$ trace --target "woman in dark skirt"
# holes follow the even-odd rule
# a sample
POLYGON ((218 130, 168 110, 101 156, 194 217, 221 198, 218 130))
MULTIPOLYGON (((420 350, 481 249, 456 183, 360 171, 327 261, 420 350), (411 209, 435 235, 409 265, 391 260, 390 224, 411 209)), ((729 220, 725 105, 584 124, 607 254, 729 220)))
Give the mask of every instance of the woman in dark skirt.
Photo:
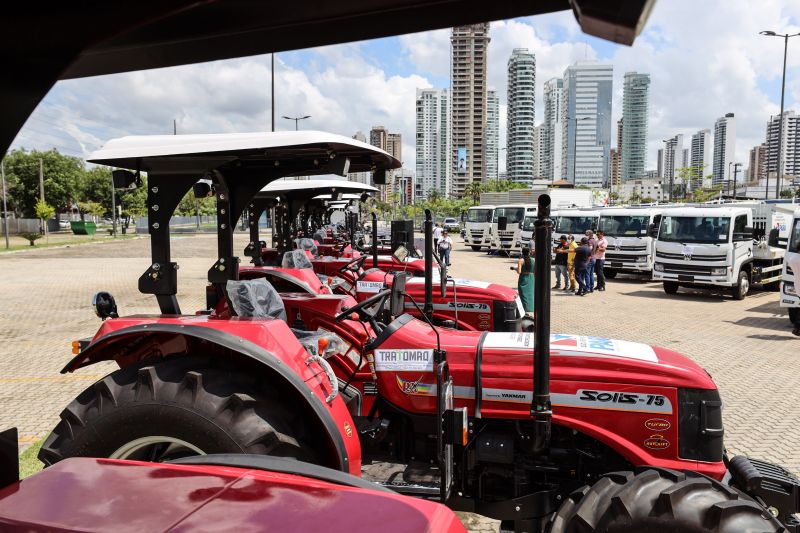
POLYGON ((518 290, 522 305, 526 313, 532 314, 534 310, 534 261, 530 254, 530 249, 527 247, 522 247, 522 256, 519 260, 515 270, 519 274, 518 283, 518 290))

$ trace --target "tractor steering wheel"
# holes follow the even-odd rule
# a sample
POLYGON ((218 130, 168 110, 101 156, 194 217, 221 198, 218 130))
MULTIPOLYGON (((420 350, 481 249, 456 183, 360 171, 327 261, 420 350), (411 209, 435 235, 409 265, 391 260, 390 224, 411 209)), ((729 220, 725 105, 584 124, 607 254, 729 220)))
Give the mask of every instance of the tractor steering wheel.
POLYGON ((383 328, 377 321, 377 315, 383 308, 385 300, 391 295, 391 288, 378 293, 371 297, 358 303, 352 307, 343 309, 345 310, 334 318, 338 321, 347 319, 351 319, 353 314, 356 313, 362 321, 367 321, 373 328, 376 334, 380 334, 383 328), (374 310, 371 313, 368 309, 375 306, 374 310))
POLYGON ((339 269, 339 272, 343 273, 349 271, 359 276, 364 263, 368 257, 367 255, 363 255, 353 259, 339 269))

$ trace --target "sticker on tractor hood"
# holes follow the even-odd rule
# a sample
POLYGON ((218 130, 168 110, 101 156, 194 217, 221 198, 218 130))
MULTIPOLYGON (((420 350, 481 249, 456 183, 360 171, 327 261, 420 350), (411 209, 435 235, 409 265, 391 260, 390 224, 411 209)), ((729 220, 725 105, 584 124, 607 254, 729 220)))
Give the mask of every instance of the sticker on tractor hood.
POLYGON ((379 349, 374 351, 374 358, 376 371, 412 371, 433 372, 433 349, 416 349, 410 348, 404 349, 379 349))
MULTIPOLYGON (((618 357, 653 362, 659 362, 652 347, 644 344, 598 337, 563 334, 552 334, 550 340, 550 351, 552 356, 607 357, 618 357)), ((527 356, 534 346, 534 333, 506 332, 491 332, 486 335, 483 345, 484 348, 504 349, 525 351, 527 356)))
MULTIPOLYGON (((455 302, 451 301, 443 304, 433 304, 433 310, 448 311, 470 312, 483 313, 487 313, 491 311, 489 304, 477 302, 455 302)), ((416 306, 410 302, 406 302, 405 305, 406 308, 416 309, 416 306)))
MULTIPOLYGON (((458 287, 472 287, 482 289, 487 289, 491 284, 487 282, 480 281, 460 278, 454 278, 446 282, 449 287, 454 281, 457 288, 458 287)), ((424 277, 413 277, 406 281, 407 284, 424 284, 424 277)), ((440 283, 439 279, 433 279, 433 285, 439 285, 440 283)))
POLYGON ((357 281, 357 292, 368 293, 379 293, 383 289, 384 285, 382 281, 357 281))

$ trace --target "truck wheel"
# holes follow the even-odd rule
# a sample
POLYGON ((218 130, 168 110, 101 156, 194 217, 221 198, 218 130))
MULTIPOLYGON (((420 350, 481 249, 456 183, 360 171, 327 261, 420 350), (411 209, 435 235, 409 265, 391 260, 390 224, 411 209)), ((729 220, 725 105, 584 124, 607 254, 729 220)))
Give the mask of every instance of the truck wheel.
POLYGON ((618 271, 611 269, 604 268, 603 271, 605 278, 610 279, 615 279, 618 273, 618 271))
POLYGON ((663 289, 666 294, 672 295, 677 293, 679 288, 679 284, 674 281, 663 281, 663 289))
POLYGON ((218 453, 245 453, 291 457, 315 463, 316 455, 313 448, 303 442, 300 432, 306 425, 299 412, 286 408, 286 402, 279 399, 277 392, 268 388, 247 373, 211 366, 207 360, 191 357, 182 357, 155 363, 144 363, 117 370, 83 391, 60 415, 61 419, 44 443, 37 457, 47 466, 69 457, 83 456, 155 461, 160 462, 192 455, 218 453))
POLYGON ((749 291, 750 285, 748 273, 745 271, 740 271, 738 278, 737 283, 732 289, 732 293, 733 299, 738 300, 743 300, 749 291))
POLYGON ((474 251, 480 251, 481 247, 482 246, 471 245, 471 249, 474 251))
POLYGON ((718 533, 766 533, 784 531, 782 527, 766 510, 742 494, 712 479, 696 473, 659 469, 647 469, 635 475, 631 472, 620 472, 608 474, 591 487, 587 486, 574 492, 565 501, 551 520, 549 533, 581 533, 586 532, 609 533, 632 533, 637 532, 660 533, 674 532, 691 533, 711 532, 718 533))

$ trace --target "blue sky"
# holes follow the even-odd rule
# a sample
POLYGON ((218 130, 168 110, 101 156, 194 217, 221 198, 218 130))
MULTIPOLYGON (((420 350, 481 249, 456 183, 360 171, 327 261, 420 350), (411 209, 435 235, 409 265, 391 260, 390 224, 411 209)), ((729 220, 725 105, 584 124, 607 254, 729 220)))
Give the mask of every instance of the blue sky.
MULTIPOLYGON (((570 12, 492 23, 489 68, 489 84, 499 92, 501 103, 501 147, 505 136, 506 59, 514 47, 527 47, 537 55, 537 121, 541 121, 541 87, 548 78, 560 75, 570 63, 587 58, 614 64, 613 121, 621 115, 622 77, 629 69, 652 74, 648 159, 652 168, 660 140, 681 133, 687 136, 702 128, 713 128, 714 119, 732 111, 737 116, 737 159, 746 163, 748 149, 763 141, 766 120, 778 111, 783 41, 757 35, 761 29, 800 31, 800 2, 785 0, 705 0, 658 0, 645 30, 633 47, 624 47, 582 34, 570 12)), ((128 134, 171 134, 174 118, 180 133, 194 133, 265 130, 269 122, 269 55, 219 62, 61 82, 49 93, 13 145, 45 149, 53 147, 70 154, 84 156, 110 138, 128 134)), ((403 162, 414 169, 414 100, 416 88, 449 86, 449 30, 437 31, 277 54, 276 115, 312 115, 303 127, 351 135, 379 124, 403 134, 403 162)), ((790 43, 786 108, 800 110, 800 36, 790 43)), ((277 129, 288 129, 295 124, 277 118, 277 129)))

